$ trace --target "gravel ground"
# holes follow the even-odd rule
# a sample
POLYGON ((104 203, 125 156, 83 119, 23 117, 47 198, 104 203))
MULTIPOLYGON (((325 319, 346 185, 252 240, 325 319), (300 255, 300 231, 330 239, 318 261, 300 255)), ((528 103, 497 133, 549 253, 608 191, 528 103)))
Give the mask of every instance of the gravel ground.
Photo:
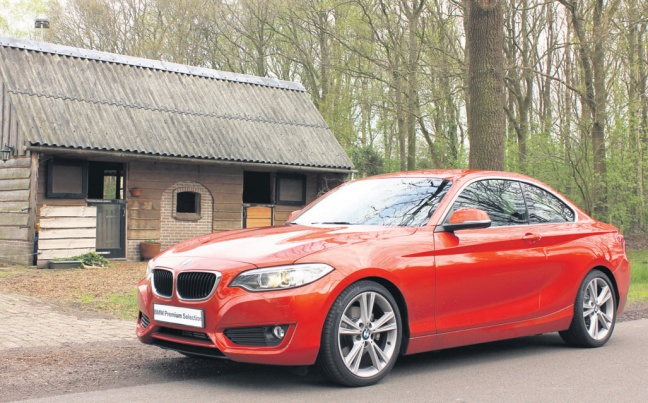
MULTIPOLYGON (((225 374, 244 372, 285 371, 288 376, 296 376, 289 368, 243 364, 222 360, 188 358, 174 352, 167 351, 132 340, 81 344, 67 344, 63 347, 16 348, 0 351, 0 402, 5 402, 78 392, 104 390, 118 387, 133 386, 193 378, 216 377, 225 374)), ((109 283, 109 289, 126 292, 134 286, 144 274, 146 264, 121 262, 112 269, 93 269, 59 272, 31 269, 18 270, 0 269, 0 291, 34 295, 58 306, 61 312, 78 317, 95 318, 107 318, 115 315, 77 302, 74 297, 81 290, 90 290, 100 296, 109 283)), ((648 317, 648 302, 629 304, 618 321, 635 320, 648 317)))
POLYGON ((188 379, 219 375, 224 372, 242 371, 247 366, 222 360, 196 359, 188 358, 176 353, 141 344, 137 341, 109 342, 66 346, 62 348, 25 348, 5 350, 0 353, 0 402, 5 402, 73 393, 188 379))
POLYGON ((627 304, 625 308, 623 313, 619 316, 618 321, 619 322, 648 318, 648 301, 641 302, 632 302, 627 304))

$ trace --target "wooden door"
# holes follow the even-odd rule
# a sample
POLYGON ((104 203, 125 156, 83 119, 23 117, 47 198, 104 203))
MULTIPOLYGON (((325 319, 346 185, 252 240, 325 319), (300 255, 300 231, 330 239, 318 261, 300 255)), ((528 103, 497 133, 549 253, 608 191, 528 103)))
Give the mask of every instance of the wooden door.
POLYGON ((243 224, 243 228, 254 228, 268 226, 273 226, 273 205, 244 205, 243 224))

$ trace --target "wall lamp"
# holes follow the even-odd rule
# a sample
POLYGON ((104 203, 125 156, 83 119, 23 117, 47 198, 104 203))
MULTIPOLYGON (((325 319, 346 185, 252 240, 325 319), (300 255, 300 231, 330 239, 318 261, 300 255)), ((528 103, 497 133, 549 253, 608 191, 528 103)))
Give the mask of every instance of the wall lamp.
POLYGON ((5 162, 14 154, 15 148, 7 145, 6 143, 4 147, 0 152, 2 161, 5 162))

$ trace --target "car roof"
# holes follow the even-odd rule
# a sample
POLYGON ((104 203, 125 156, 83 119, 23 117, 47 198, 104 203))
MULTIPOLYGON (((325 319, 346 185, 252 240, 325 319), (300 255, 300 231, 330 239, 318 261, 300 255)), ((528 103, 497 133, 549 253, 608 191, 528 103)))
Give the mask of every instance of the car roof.
POLYGON ((402 177, 430 177, 455 181, 461 179, 471 179, 495 177, 523 180, 534 182, 538 183, 538 181, 530 177, 521 174, 509 172, 499 171, 460 169, 438 169, 436 170, 427 170, 409 171, 385 174, 372 177, 375 178, 402 177))

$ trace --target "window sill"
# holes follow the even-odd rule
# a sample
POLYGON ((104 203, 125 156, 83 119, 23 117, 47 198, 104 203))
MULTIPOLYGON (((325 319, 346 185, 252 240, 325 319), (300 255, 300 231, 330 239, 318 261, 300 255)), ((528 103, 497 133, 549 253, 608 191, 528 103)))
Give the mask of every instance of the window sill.
POLYGON ((174 213, 173 216, 176 220, 185 221, 198 221, 201 219, 201 215, 198 213, 174 213))

